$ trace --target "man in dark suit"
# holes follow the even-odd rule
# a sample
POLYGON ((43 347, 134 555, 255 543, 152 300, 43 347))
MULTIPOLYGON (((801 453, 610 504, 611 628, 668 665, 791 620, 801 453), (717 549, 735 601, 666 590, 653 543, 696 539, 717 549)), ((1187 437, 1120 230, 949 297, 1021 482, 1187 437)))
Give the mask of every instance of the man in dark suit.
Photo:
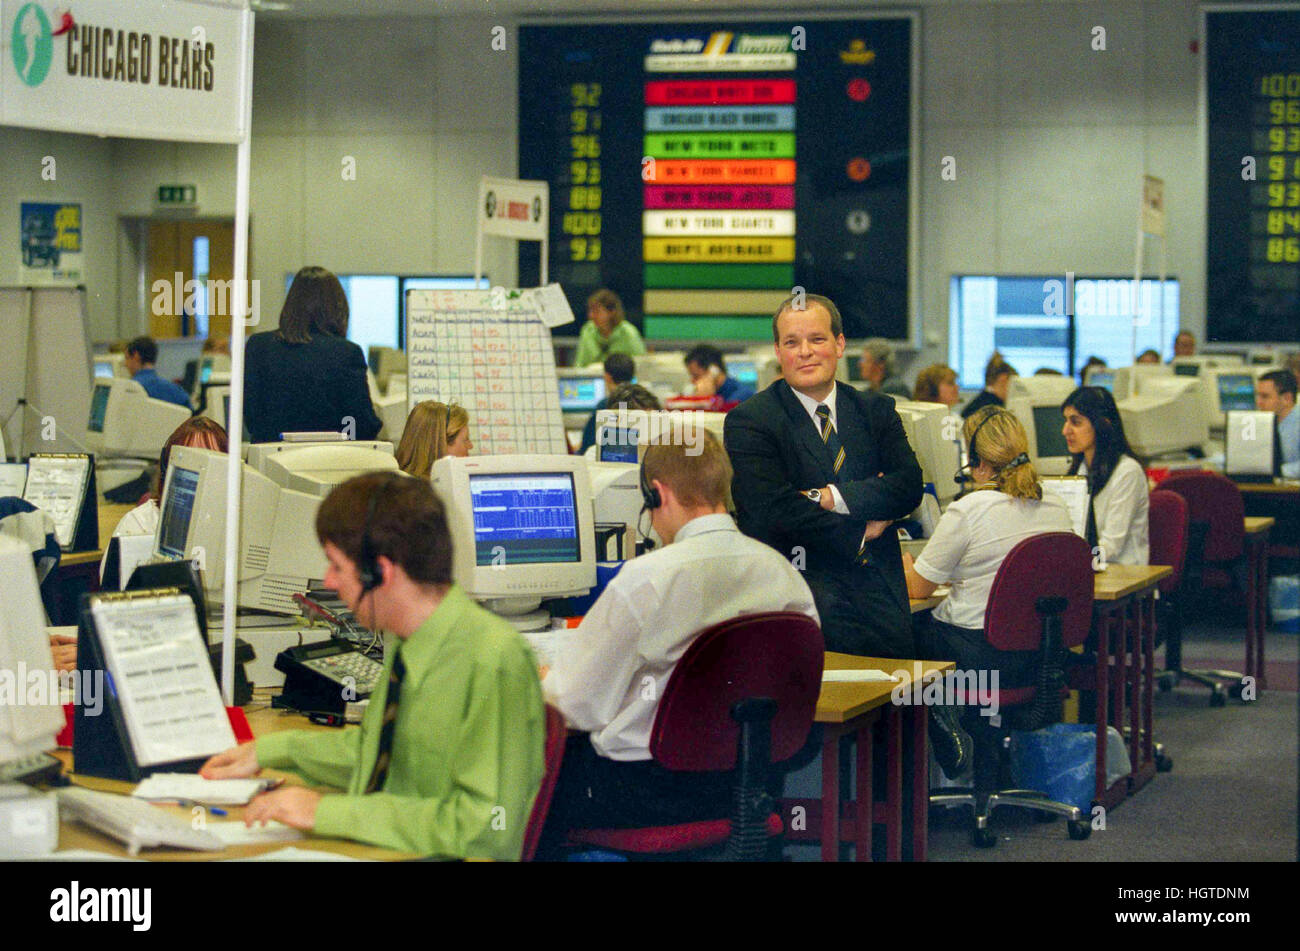
POLYGON ((817 294, 785 300, 773 320, 774 341, 783 377, 729 413, 725 423, 725 445, 734 468, 733 495, 741 530, 781 552, 803 570, 821 618, 827 649, 861 655, 901 658, 916 657, 899 543, 891 522, 911 514, 922 498, 922 474, 891 397, 835 385, 835 370, 845 347, 841 317, 833 302, 817 294))

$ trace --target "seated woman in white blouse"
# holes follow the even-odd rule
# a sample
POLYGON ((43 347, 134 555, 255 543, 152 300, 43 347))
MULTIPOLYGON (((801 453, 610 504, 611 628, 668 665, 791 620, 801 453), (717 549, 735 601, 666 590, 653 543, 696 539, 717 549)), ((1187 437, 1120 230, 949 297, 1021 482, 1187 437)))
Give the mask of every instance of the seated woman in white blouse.
POLYGON ((924 656, 955 661, 960 670, 998 669, 1001 688, 1030 685, 1036 653, 995 651, 986 641, 983 630, 991 585, 1005 557, 1018 542, 1041 533, 1071 531, 1071 520, 1064 502, 1053 496, 1044 497, 1037 472, 1029 460, 1027 434, 1016 416, 1001 407, 985 407, 964 421, 962 438, 969 441, 970 475, 977 489, 948 505, 919 559, 904 555, 904 568, 909 596, 914 599, 929 597, 940 584, 949 583, 952 593, 931 613, 917 615, 917 639, 924 656))
POLYGON ((1073 458, 1068 474, 1087 476, 1090 499, 1087 539, 1106 563, 1146 566, 1149 562, 1149 490, 1145 472, 1128 445, 1118 409, 1111 392, 1099 387, 1084 386, 1074 391, 1062 405, 1064 419, 1063 434, 1073 458))

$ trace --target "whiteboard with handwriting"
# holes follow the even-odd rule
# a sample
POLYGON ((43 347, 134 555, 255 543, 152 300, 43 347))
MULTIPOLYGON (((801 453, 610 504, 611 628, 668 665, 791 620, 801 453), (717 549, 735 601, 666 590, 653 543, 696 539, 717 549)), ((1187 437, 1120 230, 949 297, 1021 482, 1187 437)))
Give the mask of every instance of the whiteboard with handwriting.
POLYGON ((408 413, 419 401, 430 400, 459 404, 467 410, 476 455, 524 453, 568 454, 550 332, 530 298, 513 292, 503 298, 500 288, 494 290, 414 290, 407 293, 408 413))

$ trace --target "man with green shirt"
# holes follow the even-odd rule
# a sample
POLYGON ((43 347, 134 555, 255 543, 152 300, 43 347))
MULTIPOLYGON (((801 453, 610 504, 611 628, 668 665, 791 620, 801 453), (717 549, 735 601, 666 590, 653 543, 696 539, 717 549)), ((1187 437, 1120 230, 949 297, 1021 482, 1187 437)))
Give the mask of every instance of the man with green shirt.
POLYGON ((526 643, 511 625, 473 603, 451 579, 451 549, 444 509, 427 480, 373 472, 351 479, 334 489, 319 508, 315 527, 329 564, 324 584, 337 592, 365 627, 387 632, 384 670, 359 729, 275 732, 210 758, 200 772, 207 778, 251 777, 265 767, 294 770, 309 782, 344 790, 325 793, 296 784, 256 796, 244 812, 247 824, 273 820, 323 836, 348 838, 391 849, 444 858, 519 859, 527 820, 543 774, 545 719, 536 663, 526 643))

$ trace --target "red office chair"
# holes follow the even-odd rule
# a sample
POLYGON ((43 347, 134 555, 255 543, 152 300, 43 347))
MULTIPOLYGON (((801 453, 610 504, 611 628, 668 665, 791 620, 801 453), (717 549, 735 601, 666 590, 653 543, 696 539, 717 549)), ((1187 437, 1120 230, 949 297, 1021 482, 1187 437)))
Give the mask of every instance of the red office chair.
MULTIPOLYGON (((1166 669, 1157 674, 1157 683, 1162 691, 1169 691, 1176 683, 1181 671, 1182 606, 1180 590, 1184 572, 1189 526, 1188 504, 1180 494, 1159 488, 1149 494, 1149 564, 1170 566, 1173 573, 1158 584, 1156 641, 1164 643, 1166 669)), ((1160 742, 1154 742, 1153 749, 1157 771, 1168 772, 1173 768, 1173 762, 1160 742)))
POLYGON ((527 862, 533 859, 541 837, 560 770, 565 748, 566 734, 566 724, 563 715, 556 709, 548 704, 545 708, 546 728, 543 777, 530 814, 520 859, 527 862))
MULTIPOLYGON (((989 646, 1000 651, 1038 651, 1039 659, 1037 684, 1027 687, 999 689, 995 695, 1003 726, 991 727, 984 716, 967 717, 967 721, 981 720, 973 729, 975 788, 932 794, 929 802, 941 806, 971 805, 975 815, 971 841, 980 848, 994 845, 996 838, 988 827, 989 816, 997 806, 1015 806, 1070 819, 1069 834, 1072 839, 1086 839, 1090 835, 1091 823, 1077 807, 1049 799, 1045 794, 1032 790, 996 788, 999 769, 1005 767, 1011 730, 1036 730, 1061 720, 1065 688, 1064 652, 1085 642, 1091 625, 1094 579, 1091 548, 1081 537, 1064 531, 1033 536, 1018 543, 1007 555, 994 578, 986 610, 984 633, 989 646)), ((958 683, 958 704, 968 703, 958 683)))
MULTIPOLYGON (((1244 571, 1244 504, 1240 489, 1229 479, 1218 473, 1197 470, 1174 472, 1161 485, 1162 490, 1176 493, 1187 502, 1189 526, 1184 567, 1192 589, 1214 586, 1235 585, 1244 593, 1247 587, 1241 576, 1244 571)), ((1178 646, 1171 660, 1169 653, 1169 641, 1166 639, 1166 662, 1174 684, 1185 678, 1211 688, 1210 705, 1219 707, 1226 703, 1225 681, 1230 684, 1230 693, 1240 697, 1243 675, 1239 672, 1219 669, 1203 670, 1188 670, 1181 667, 1181 627, 1177 638, 1178 646)), ((1255 608, 1247 604, 1247 612, 1255 608)), ((1162 679, 1161 688, 1168 689, 1162 679)))
POLYGON ((732 818, 632 829, 572 829, 568 843, 644 855, 676 853, 725 844, 727 860, 762 860, 770 840, 784 831, 766 791, 769 766, 791 758, 806 744, 821 687, 825 647, 820 628, 814 620, 799 612, 766 612, 738 617, 715 625, 701 632, 675 667, 657 708, 649 748, 655 762, 672 771, 735 771, 735 796, 732 818))

